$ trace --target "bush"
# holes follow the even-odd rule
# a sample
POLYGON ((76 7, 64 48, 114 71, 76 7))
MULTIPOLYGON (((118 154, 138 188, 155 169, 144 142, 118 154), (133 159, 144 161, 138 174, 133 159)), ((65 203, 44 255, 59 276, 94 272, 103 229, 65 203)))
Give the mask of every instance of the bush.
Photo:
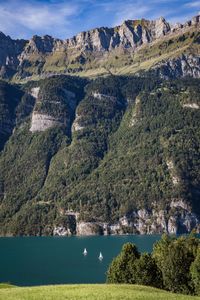
POLYGON ((128 243, 123 246, 122 251, 112 262, 107 272, 107 282, 110 283, 135 283, 134 276, 133 277, 134 265, 135 261, 140 257, 140 255, 135 245, 130 243, 128 243))

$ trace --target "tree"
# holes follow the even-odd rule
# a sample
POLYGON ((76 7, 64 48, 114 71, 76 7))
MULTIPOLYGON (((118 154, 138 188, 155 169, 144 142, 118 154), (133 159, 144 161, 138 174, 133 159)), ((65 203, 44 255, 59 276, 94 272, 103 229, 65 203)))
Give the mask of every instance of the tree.
POLYGON ((191 278, 192 276, 192 282, 194 286, 195 290, 195 293, 198 295, 200 295, 200 248, 198 248, 197 254, 195 259, 190 268, 191 278))
POLYGON ((172 241, 172 237, 171 239, 167 234, 163 234, 161 240, 154 244, 153 251, 153 255, 152 253, 154 260, 155 258, 156 263, 161 271, 162 271, 163 268, 165 263, 165 259, 168 254, 168 250, 169 246, 172 241))
POLYGON ((158 268, 154 259, 151 254, 145 253, 141 255, 140 258, 135 261, 134 268, 134 278, 136 283, 140 285, 144 285, 157 287, 158 288, 162 288, 162 274, 158 268))
POLYGON ((134 276, 133 277, 134 271, 134 264, 137 259, 139 259, 140 255, 137 248, 134 244, 130 243, 126 243, 123 247, 121 252, 116 258, 115 257, 111 263, 107 272, 107 282, 110 283, 135 283, 134 276))
POLYGON ((171 291, 179 293, 192 294, 194 290, 193 291, 192 277, 191 279, 190 267, 195 259, 199 243, 198 239, 191 235, 192 236, 186 237, 181 237, 177 239, 164 236, 154 247, 153 253, 156 263, 158 267, 162 273, 164 288, 171 291))

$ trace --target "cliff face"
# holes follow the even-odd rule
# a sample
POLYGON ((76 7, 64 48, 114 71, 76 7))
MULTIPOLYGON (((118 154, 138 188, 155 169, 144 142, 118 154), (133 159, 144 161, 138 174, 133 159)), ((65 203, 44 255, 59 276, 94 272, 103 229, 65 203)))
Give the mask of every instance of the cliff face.
MULTIPOLYGON (((65 40, 56 39, 47 35, 43 37, 35 36, 28 41, 20 40, 13 40, 2 33, 0 37, 1 42, 0 57, 0 76, 4 78, 9 78, 15 75, 18 79, 31 76, 35 74, 44 76, 50 73, 76 73, 90 69, 107 66, 108 55, 113 64, 113 58, 117 57, 120 52, 120 58, 127 54, 134 53, 142 47, 162 41, 165 43, 165 39, 179 35, 183 35, 185 32, 198 30, 200 17, 196 16, 192 20, 185 23, 184 25, 178 24, 172 26, 162 17, 154 21, 144 20, 131 20, 125 21, 122 25, 112 28, 101 27, 85 32, 81 32, 72 38, 65 40)), ((168 72, 173 78, 173 66, 161 66, 166 69, 167 68, 172 70, 168 72)), ((134 57, 124 63, 126 65, 134 64, 134 57)), ((193 70, 186 74, 186 75, 195 73, 195 76, 199 76, 199 73, 193 70)), ((185 76, 185 72, 181 68, 179 76, 185 76)), ((198 64, 198 55, 194 54, 194 59, 198 64)))
POLYGON ((87 32, 83 32, 71 39, 67 40, 64 44, 68 48, 76 48, 82 51, 88 50, 93 51, 111 51, 116 48, 130 48, 135 49, 142 44, 149 43, 156 39, 160 38, 167 34, 171 29, 169 25, 163 17, 155 21, 141 20, 130 20, 126 21, 120 26, 113 28, 98 28, 87 32))
POLYGON ((0 76, 3 77, 11 77, 15 73, 17 68, 19 64, 19 59, 18 57, 22 52, 25 46, 27 41, 23 40, 13 40, 8 36, 4 35, 1 31, 0 33, 0 45, 1 43, 0 52, 0 76))
POLYGON ((187 77, 200 78, 200 56, 188 55, 184 55, 184 54, 176 58, 167 60, 163 62, 161 62, 155 65, 152 69, 153 72, 155 69, 155 75, 161 77, 159 78, 168 79, 170 78, 173 79, 181 77, 187 77))
POLYGON ((45 94, 40 92, 40 87, 36 87, 31 90, 31 94, 35 97, 35 106, 32 115, 30 129, 31 132, 41 132, 54 127, 64 127, 67 132, 70 132, 71 128, 72 118, 77 103, 76 94, 63 88, 61 88, 56 90, 57 93, 60 93, 60 97, 56 99, 51 95, 55 95, 55 90, 49 85, 49 90, 45 94))
MULTIPOLYGON (((135 211, 128 215, 121 217, 118 222, 114 223, 98 222, 86 222, 78 221, 77 215, 74 219, 75 229, 74 234, 71 229, 71 225, 69 223, 67 226, 63 224, 58 227, 55 227, 53 231, 53 235, 59 235, 63 236, 75 234, 82 236, 102 234, 104 235, 115 234, 161 234, 165 233, 169 234, 173 234, 190 233, 192 229, 196 229, 196 232, 200 232, 199 220, 196 214, 192 213, 187 203, 180 199, 181 200, 172 201, 168 210, 156 210, 155 208, 152 210, 141 209, 137 211, 135 211)), ((67 216, 71 212, 66 212, 67 216)))

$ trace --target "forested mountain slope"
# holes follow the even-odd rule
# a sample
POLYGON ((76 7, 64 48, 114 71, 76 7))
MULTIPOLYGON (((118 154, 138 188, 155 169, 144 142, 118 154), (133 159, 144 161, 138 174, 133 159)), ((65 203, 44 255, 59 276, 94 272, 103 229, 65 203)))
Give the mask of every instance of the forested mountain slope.
POLYGON ((199 228, 200 208, 199 202, 200 192, 200 128, 200 80, 191 78, 166 81, 155 76, 153 80, 148 74, 144 77, 110 76, 93 80, 69 76, 56 76, 21 85, 0 82, 0 118, 1 130, 0 177, 0 235, 27 235, 56 234, 63 235, 72 234, 121 233, 188 232, 194 228, 199 228), (11 125, 5 136, 3 129, 11 120, 11 125))

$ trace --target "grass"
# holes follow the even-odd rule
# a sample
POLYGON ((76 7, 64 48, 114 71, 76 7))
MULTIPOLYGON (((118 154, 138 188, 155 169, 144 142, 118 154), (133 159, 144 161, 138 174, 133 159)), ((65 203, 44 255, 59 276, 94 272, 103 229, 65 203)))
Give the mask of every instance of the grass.
POLYGON ((5 289, 10 288, 16 287, 15 286, 8 283, 0 283, 0 289, 4 289, 7 288, 5 289))
POLYGON ((193 299, 200 300, 200 297, 184 295, 175 294, 161 290, 149 287, 134 285, 120 285, 92 284, 90 285, 64 285, 29 287, 21 287, 5 288, 1 289, 0 294, 0 300, 56 300, 54 299, 63 300, 105 300, 170 300, 191 300, 193 299))

